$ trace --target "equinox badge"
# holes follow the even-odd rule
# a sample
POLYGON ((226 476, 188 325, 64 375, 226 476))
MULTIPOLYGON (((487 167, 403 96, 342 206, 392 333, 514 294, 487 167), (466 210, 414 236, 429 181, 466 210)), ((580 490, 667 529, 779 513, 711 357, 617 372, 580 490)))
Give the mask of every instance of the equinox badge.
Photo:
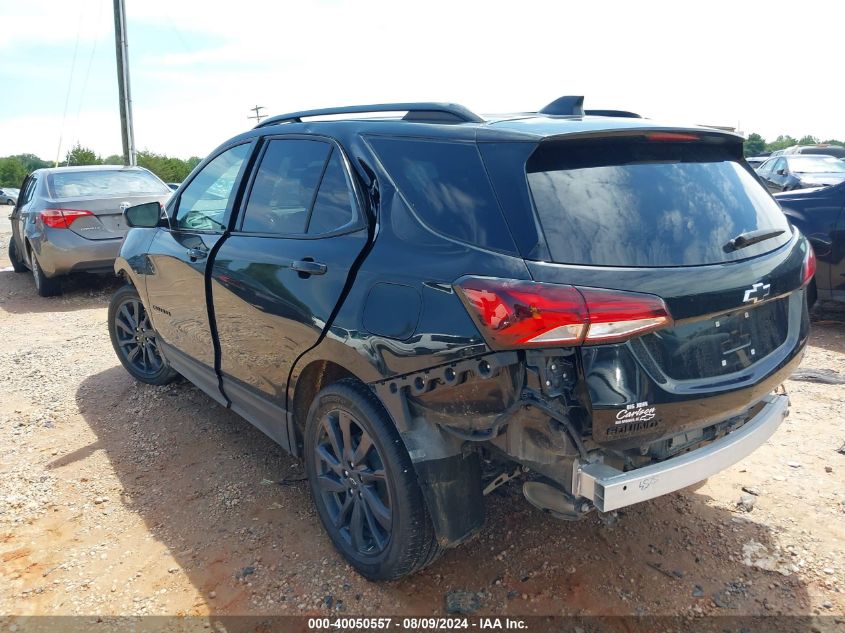
POLYGON ((756 303, 761 300, 770 295, 770 284, 763 284, 762 282, 758 282, 744 292, 743 303, 756 303))

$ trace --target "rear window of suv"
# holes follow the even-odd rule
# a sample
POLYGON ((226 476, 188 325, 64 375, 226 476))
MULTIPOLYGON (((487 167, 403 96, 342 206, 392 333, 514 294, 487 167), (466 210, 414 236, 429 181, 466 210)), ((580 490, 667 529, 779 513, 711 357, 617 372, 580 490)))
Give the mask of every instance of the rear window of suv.
POLYGON ((48 175, 47 182, 52 199, 64 199, 80 197, 95 197, 106 198, 131 195, 158 195, 172 192, 165 184, 149 172, 140 170, 91 170, 87 171, 53 173, 48 175))
POLYGON ((792 237, 788 224, 778 206, 756 179, 726 148, 695 143, 611 141, 595 141, 590 143, 567 142, 542 144, 528 161, 526 167, 529 186, 553 261, 560 263, 611 266, 667 267, 711 264, 742 259, 768 252, 787 242, 792 237), (736 251, 724 248, 738 234, 759 229, 783 229, 782 235, 736 251))

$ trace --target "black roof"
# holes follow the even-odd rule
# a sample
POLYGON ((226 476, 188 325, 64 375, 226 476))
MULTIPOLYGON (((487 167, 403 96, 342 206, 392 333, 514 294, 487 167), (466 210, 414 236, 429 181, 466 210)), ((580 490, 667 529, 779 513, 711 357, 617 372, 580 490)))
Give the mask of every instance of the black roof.
POLYGON ((653 132, 686 132, 728 143, 741 144, 744 137, 730 132, 699 126, 680 126, 660 123, 626 111, 614 110, 583 110, 580 97, 567 97, 556 100, 538 112, 529 112, 481 116, 458 104, 426 102, 359 105, 299 111, 270 117, 253 128, 228 141, 221 147, 260 136, 298 134, 325 135, 347 143, 363 135, 377 135, 480 142, 538 142, 551 139, 569 139, 614 136, 637 136, 653 132), (559 114, 562 108, 575 114, 559 114))

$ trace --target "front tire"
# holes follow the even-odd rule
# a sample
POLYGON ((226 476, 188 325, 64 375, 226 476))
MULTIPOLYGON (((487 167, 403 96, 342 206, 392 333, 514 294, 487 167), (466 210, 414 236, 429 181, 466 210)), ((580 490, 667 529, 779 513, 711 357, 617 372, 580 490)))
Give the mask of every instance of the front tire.
POLYGON ((436 559, 440 552, 413 465, 399 434, 378 398, 365 386, 354 380, 347 379, 326 387, 316 397, 307 415, 304 441, 305 465, 312 494, 319 517, 332 542, 352 567, 369 580, 391 580, 413 573, 436 559))
POLYGON ((135 287, 127 285, 115 292, 109 305, 108 318, 110 336, 113 347, 124 368, 137 380, 151 385, 164 385, 175 379, 179 375, 172 368, 159 348, 157 336, 135 287))
POLYGON ((24 261, 19 252, 12 235, 8 244, 8 256, 11 262, 14 272, 18 273, 22 273, 28 270, 24 261))
POLYGON ((57 295, 61 292, 61 280, 57 278, 50 278, 45 275, 38 261, 36 254, 32 252, 30 258, 30 263, 37 294, 42 297, 49 297, 57 295))

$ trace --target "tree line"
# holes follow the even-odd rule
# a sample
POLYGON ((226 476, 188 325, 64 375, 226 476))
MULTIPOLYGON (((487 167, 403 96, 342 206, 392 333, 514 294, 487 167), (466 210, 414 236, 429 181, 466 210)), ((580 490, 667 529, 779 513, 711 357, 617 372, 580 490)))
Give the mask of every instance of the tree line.
MULTIPOLYGON (((146 150, 137 152, 137 163, 154 173, 165 182, 182 182, 202 159, 195 156, 185 159, 171 157, 146 150)), ((0 158, 0 187, 19 187, 27 175, 37 169, 54 166, 53 162, 46 161, 33 154, 19 154, 0 158)), ((111 155, 103 158, 91 149, 77 144, 67 152, 59 166, 102 165, 110 165, 123 166, 123 156, 111 155)))
POLYGON ((809 145, 824 144, 845 146, 845 142, 834 139, 830 139, 822 141, 819 138, 809 135, 796 139, 789 135, 779 135, 774 141, 768 142, 760 135, 756 133, 749 134, 744 143, 744 154, 746 157, 751 156, 757 156, 783 149, 796 145, 809 145))
MULTIPOLYGON (((202 159, 195 156, 185 159, 171 157, 146 150, 137 153, 137 164, 151 171, 165 182, 182 182, 202 159)), ((26 176, 36 169, 53 166, 53 163, 44 160, 33 154, 19 154, 0 158, 0 187, 19 187, 26 176)), ((795 145, 832 144, 845 146, 844 142, 834 139, 822 140, 810 135, 797 139, 789 135, 780 135, 774 141, 768 142, 758 133, 750 133, 744 143, 744 156, 754 156, 786 148, 795 145)), ((66 155, 59 165, 123 165, 122 156, 112 155, 102 158, 91 149, 77 144, 66 155)))

